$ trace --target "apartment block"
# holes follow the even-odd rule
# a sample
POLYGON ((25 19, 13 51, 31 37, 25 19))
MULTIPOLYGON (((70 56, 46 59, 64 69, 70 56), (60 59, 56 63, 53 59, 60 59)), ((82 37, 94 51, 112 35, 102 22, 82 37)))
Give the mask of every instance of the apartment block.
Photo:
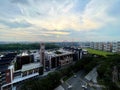
POLYGON ((98 50, 98 42, 94 42, 94 49, 98 50))
POLYGON ((120 52, 120 42, 117 42, 117 52, 120 52))
POLYGON ((98 42, 98 50, 103 50, 104 43, 102 42, 98 42))
POLYGON ((109 52, 113 51, 112 50, 112 43, 111 42, 108 42, 104 43, 104 45, 103 50, 109 52))
POLYGON ((90 42, 90 48, 94 49, 94 42, 90 42))
POLYGON ((46 69, 50 70, 57 67, 61 67, 68 64, 72 63, 73 59, 73 52, 64 50, 62 49, 58 49, 60 50, 45 51, 45 64, 46 62, 45 67, 46 69))
POLYGON ((113 42, 112 45, 112 52, 115 53, 117 52, 117 46, 118 48, 117 43, 118 42, 113 42))

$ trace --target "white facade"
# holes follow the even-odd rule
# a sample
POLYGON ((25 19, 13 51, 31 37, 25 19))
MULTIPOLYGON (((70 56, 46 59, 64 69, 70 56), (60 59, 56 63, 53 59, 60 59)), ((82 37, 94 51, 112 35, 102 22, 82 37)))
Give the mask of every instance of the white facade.
POLYGON ((110 42, 106 42, 108 43, 104 43, 104 49, 102 50, 110 52, 112 51, 112 43, 110 42))
POLYGON ((94 45, 94 49, 98 50, 98 42, 95 42, 94 45))
POLYGON ((90 48, 103 51, 111 52, 116 53, 120 52, 120 41, 116 42, 90 42, 90 48))
POLYGON ((92 48, 93 50, 94 46, 94 42, 91 42, 90 44, 90 48, 92 48))
POLYGON ((113 42, 112 45, 112 52, 115 53, 117 52, 117 42, 113 42))
POLYGON ((120 42, 117 42, 117 52, 120 52, 120 42))
POLYGON ((34 52, 31 54, 34 56, 34 60, 35 62, 40 61, 40 52, 38 51, 34 52))
POLYGON ((98 45, 98 50, 103 50, 103 42, 99 42, 98 45))

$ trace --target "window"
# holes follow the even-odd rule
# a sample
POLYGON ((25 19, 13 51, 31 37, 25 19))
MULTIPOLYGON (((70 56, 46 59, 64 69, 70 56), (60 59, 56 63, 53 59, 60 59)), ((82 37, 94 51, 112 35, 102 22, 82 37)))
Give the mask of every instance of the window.
POLYGON ((29 74, 32 74, 33 72, 33 70, 29 70, 29 74))
POLYGON ((25 76, 27 76, 27 71, 23 72, 22 74, 23 78, 25 76))
POLYGON ((37 68, 35 69, 34 70, 35 73, 39 72, 39 69, 37 68))

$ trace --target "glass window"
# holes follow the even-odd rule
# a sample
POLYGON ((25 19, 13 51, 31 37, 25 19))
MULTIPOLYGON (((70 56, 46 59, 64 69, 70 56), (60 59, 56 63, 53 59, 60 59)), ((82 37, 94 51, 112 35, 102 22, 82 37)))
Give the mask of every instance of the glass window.
POLYGON ((27 71, 23 72, 22 74, 23 78, 25 76, 27 76, 27 71))

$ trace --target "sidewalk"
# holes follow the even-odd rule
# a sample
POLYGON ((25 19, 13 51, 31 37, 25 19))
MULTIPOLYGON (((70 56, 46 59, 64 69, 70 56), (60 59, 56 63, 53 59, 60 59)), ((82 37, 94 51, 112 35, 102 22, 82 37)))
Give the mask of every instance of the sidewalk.
POLYGON ((105 86, 103 85, 101 85, 90 83, 87 84, 90 86, 101 88, 105 88, 105 86))
POLYGON ((89 80, 87 81, 93 81, 91 82, 97 83, 97 78, 98 74, 97 73, 97 68, 96 67, 92 69, 85 77, 85 79, 89 80))
POLYGON ((65 90, 60 84, 58 87, 53 90, 65 90))
POLYGON ((93 87, 100 88, 105 88, 105 86, 103 85, 99 85, 97 82, 97 78, 98 74, 97 71, 97 67, 93 68, 85 77, 85 78, 88 82, 88 85, 93 87), (91 81, 92 81, 92 82, 91 83, 91 81))

